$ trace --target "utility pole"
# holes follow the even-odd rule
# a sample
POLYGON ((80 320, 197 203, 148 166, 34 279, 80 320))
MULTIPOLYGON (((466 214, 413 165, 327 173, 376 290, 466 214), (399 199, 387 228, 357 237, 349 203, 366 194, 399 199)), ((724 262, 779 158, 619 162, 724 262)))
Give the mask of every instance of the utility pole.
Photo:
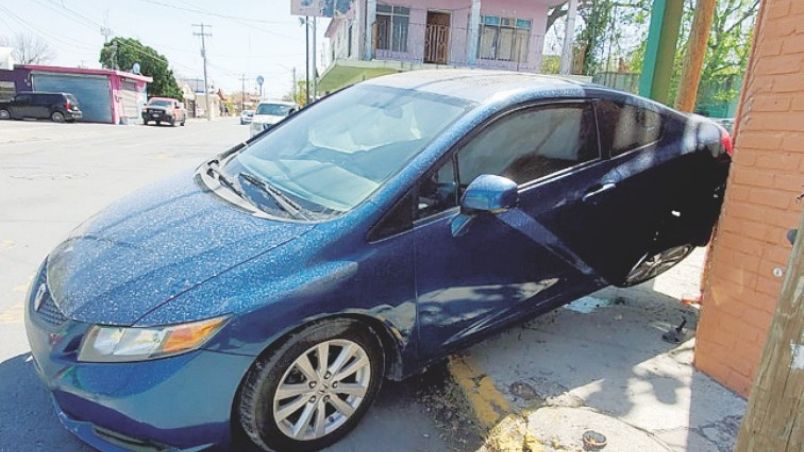
POLYGON ((318 77, 317 66, 317 46, 316 42, 317 38, 317 17, 314 16, 312 26, 312 50, 311 54, 313 71, 312 69, 313 85, 312 98, 315 103, 317 97, 318 85, 317 75, 318 77))
POLYGON ((194 24, 191 26, 200 28, 200 32, 193 32, 193 36, 200 36, 202 46, 201 53, 203 60, 204 85, 206 108, 206 116, 208 121, 211 121, 211 107, 209 97, 209 93, 207 71, 207 58, 205 46, 205 38, 213 35, 205 31, 205 28, 211 28, 213 26, 202 23, 198 24, 194 24))
POLYGON ((245 109, 244 105, 245 97, 245 81, 246 77, 245 74, 241 74, 241 112, 245 109))
POLYGON ((310 59, 309 34, 309 16, 305 16, 305 39, 306 61, 306 65, 305 92, 305 107, 310 103, 310 59))
POLYGON ((292 69, 292 101, 294 102, 298 102, 297 95, 297 80, 296 69, 294 66, 292 69))
POLYGON ((680 81, 676 101, 676 109, 686 112, 694 112, 704 59, 707 49, 707 43, 710 33, 715 11, 716 0, 698 0, 695 9, 694 17, 689 37, 680 81))
POLYGON ((804 218, 803 214, 789 261, 780 296, 758 370, 751 391, 746 413, 742 423, 735 448, 736 452, 764 451, 799 452, 804 446, 804 413, 801 408, 804 401, 804 335, 804 218))
POLYGON ((560 66, 559 73, 563 75, 567 75, 571 74, 572 68, 573 44, 575 24, 575 21, 577 13, 577 0, 569 0, 565 31, 560 60, 560 66))

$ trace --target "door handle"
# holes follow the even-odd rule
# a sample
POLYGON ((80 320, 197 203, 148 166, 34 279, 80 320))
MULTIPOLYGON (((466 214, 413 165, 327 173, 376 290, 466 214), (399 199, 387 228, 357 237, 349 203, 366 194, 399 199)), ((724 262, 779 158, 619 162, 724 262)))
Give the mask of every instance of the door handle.
POLYGON ((610 190, 614 189, 617 185, 614 183, 605 183, 601 185, 596 185, 592 187, 586 192, 582 198, 582 201, 586 202, 592 198, 610 190))

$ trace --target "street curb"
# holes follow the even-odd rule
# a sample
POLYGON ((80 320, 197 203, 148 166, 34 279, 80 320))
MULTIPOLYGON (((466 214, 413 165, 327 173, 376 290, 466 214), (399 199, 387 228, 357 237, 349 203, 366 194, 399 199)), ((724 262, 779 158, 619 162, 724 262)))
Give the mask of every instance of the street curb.
POLYGON ((491 429, 503 418, 512 413, 511 405, 504 395, 497 390, 492 379, 488 375, 481 373, 468 356, 451 356, 448 363, 448 369, 453 379, 460 388, 469 404, 478 423, 486 429, 491 429))

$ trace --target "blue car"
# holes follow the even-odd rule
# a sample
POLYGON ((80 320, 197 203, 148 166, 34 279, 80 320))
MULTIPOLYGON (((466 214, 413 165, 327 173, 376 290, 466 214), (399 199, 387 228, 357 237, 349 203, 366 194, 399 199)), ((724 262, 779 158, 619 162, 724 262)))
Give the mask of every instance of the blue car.
POLYGON ((498 330, 553 309, 607 285, 628 286, 648 280, 681 261, 695 246, 706 245, 718 216, 730 162, 731 140, 722 128, 702 118, 685 115, 642 98, 596 86, 542 76, 504 72, 438 70, 406 73, 375 79, 337 92, 194 169, 125 197, 80 225, 41 265, 28 297, 25 322, 36 370, 51 392, 58 415, 66 428, 97 449, 228 449, 234 438, 245 438, 261 449, 311 450, 330 445, 349 432, 366 412, 384 379, 401 379, 498 330))

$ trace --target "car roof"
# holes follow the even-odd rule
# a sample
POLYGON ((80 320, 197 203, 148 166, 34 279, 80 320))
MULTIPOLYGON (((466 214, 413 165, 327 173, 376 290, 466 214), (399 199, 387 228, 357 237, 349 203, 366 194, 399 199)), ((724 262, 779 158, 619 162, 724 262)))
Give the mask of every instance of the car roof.
POLYGON ((16 93, 16 95, 72 95, 71 93, 59 92, 30 91, 21 91, 16 93))
POLYGON ((575 96, 582 95, 589 89, 606 89, 599 86, 562 77, 528 73, 471 69, 441 69, 437 70, 425 70, 405 72, 381 77, 363 82, 373 85, 415 90, 450 96, 478 103, 484 103, 507 93, 528 92, 535 94, 563 96, 575 96))

